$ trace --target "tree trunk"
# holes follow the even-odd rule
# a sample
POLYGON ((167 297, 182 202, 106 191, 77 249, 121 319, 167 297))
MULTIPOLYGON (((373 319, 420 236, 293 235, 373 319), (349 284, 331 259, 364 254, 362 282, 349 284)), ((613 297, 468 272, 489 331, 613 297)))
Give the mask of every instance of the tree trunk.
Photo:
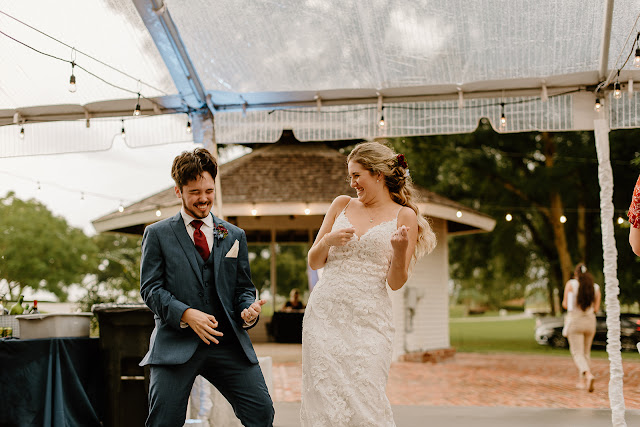
POLYGON ((586 263, 587 259, 587 239, 586 235, 587 231, 586 224, 586 210, 584 202, 581 200, 578 205, 577 214, 577 242, 578 246, 579 260, 586 263))
MULTIPOLYGON (((563 204, 560 194, 554 190, 550 190, 550 209, 547 214, 548 219, 552 227, 555 247, 557 252, 562 276, 560 282, 556 287, 560 293, 562 291, 561 286, 569 280, 573 269, 573 265, 569 250, 564 226, 560 219, 563 214, 563 204)), ((545 132, 541 134, 544 144, 545 166, 550 170, 554 167, 555 142, 549 133, 545 132)), ((555 307, 552 305, 552 311, 555 315, 555 307)), ((549 298, 553 298, 552 294, 549 298)))

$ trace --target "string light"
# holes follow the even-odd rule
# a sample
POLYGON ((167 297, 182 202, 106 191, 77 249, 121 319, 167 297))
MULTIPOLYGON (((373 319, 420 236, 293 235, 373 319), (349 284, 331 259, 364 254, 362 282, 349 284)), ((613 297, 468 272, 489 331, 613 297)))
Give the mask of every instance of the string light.
POLYGON ((596 97, 595 106, 594 104, 594 109, 596 112, 600 112, 602 105, 599 97, 596 97))
POLYGON ((118 209, 118 210, 121 214, 124 210, 124 207, 122 202, 120 202, 118 209))
POLYGON ((505 110, 505 104, 504 102, 500 104, 502 112, 500 120, 500 129, 503 130, 506 128, 507 120, 506 121, 505 110))
POLYGON ((619 69, 617 73, 618 73, 616 81, 614 84, 614 98, 616 99, 620 99, 622 95, 620 82, 619 81, 619 75, 620 71, 619 69))
POLYGON ((20 139, 24 139, 25 135, 25 132, 24 127, 21 127, 19 134, 20 139))
POLYGON ((304 211, 305 215, 310 215, 311 211, 308 204, 305 207, 304 211))
POLYGON ((74 63, 72 60, 71 64, 72 68, 70 79, 69 82, 69 86, 68 88, 69 92, 74 93, 75 93, 77 89, 76 82, 76 78, 74 74, 75 61, 74 63))
POLYGON ((633 63, 634 67, 639 68, 640 68, 640 46, 636 48, 635 57, 633 61, 633 63))
POLYGON ((622 224, 624 223, 624 219, 622 217, 618 217, 617 222, 617 223, 621 225, 622 224))
POLYGON ((511 214, 509 213, 507 213, 505 217, 506 221, 510 222, 510 220, 511 222, 513 218, 511 214))
POLYGON ((381 111, 380 119, 379 120, 378 125, 380 128, 384 128, 385 127, 384 110, 384 106, 382 106, 381 111))
POLYGON ((456 213, 456 217, 460 218, 461 216, 462 218, 462 213, 459 209, 456 213))
POLYGON ((559 219, 561 223, 564 223, 562 224, 566 223, 567 219, 566 216, 562 215, 561 215, 559 219))
POLYGON ((138 96, 137 103, 134 110, 133 115, 134 116, 139 116, 141 113, 140 100, 140 96, 141 96, 139 92, 138 91, 138 96))
POLYGON ((157 217, 159 217, 163 214, 162 213, 160 209, 157 209, 155 214, 156 214, 157 217))
POLYGON ((258 212, 256 208, 255 207, 251 209, 251 212, 252 216, 256 216, 258 212))
POLYGON ((192 132, 192 126, 190 120, 188 120, 187 123, 186 128, 186 132, 189 134, 193 133, 192 132))
POLYGON ((127 137, 126 136, 124 125, 124 121, 123 119, 121 120, 122 122, 121 135, 123 139, 127 137))

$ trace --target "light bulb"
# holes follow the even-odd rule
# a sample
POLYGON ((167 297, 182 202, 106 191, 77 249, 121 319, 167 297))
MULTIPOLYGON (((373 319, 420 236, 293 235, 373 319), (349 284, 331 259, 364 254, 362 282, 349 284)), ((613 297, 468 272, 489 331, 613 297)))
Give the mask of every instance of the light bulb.
POLYGON ((189 121, 187 122, 186 131, 189 135, 190 134, 192 133, 192 129, 191 122, 189 121))
POLYGON ((37 190, 40 191, 41 189, 41 185, 39 181, 37 183, 37 190))
POLYGON ((77 89, 76 83, 76 79, 74 74, 73 73, 70 77, 68 90, 72 93, 75 93, 77 89))
POLYGON ((506 221, 510 222, 513 219, 511 214, 507 213, 505 217, 506 221))
POLYGON ((594 104, 594 109, 597 113, 598 112, 601 110, 602 105, 599 98, 596 98, 595 105, 594 104))
POLYGON ((126 137, 126 133, 124 127, 122 127, 121 130, 121 134, 122 138, 125 138, 126 137))
POLYGON ((385 124, 384 116, 382 115, 378 123, 378 125, 381 129, 382 128, 386 125, 385 124))
POLYGON ((305 208, 304 213, 306 214, 304 215, 309 215, 311 211, 310 210, 309 208, 305 208))
POLYGON ((124 206, 121 204, 120 204, 118 209, 120 213, 121 211, 121 214, 124 210, 124 206))
POLYGON ((254 216, 258 215, 257 214, 257 209, 253 208, 251 211, 251 214, 254 216))
POLYGON ((633 61, 633 65, 637 68, 640 68, 640 47, 638 47, 637 49, 636 47, 635 57, 633 61))
POLYGON ((618 217, 617 221, 619 225, 623 224, 624 220, 622 217, 618 217))
POLYGON ((456 214, 456 215, 459 219, 462 215, 462 212, 461 211, 457 211, 456 214))
POLYGON ((19 132, 20 139, 24 139, 25 135, 25 132, 24 127, 21 127, 20 134, 19 132))
POLYGON ((562 215, 559 220, 560 220, 560 222, 564 224, 565 222, 566 224, 567 218, 563 215, 562 215))
POLYGON ((506 127, 507 121, 504 113, 502 113, 500 120, 500 128, 503 129, 506 127))
POLYGON ((140 98, 141 96, 139 92, 138 94, 137 103, 134 110, 133 115, 134 116, 139 116, 141 112, 140 102, 140 98))
POLYGON ((614 84, 614 98, 616 99, 620 99, 622 95, 621 91, 621 87, 619 81, 616 81, 614 84))
POLYGON ((160 209, 158 209, 155 214, 156 214, 157 217, 160 217, 161 215, 162 214, 160 209))

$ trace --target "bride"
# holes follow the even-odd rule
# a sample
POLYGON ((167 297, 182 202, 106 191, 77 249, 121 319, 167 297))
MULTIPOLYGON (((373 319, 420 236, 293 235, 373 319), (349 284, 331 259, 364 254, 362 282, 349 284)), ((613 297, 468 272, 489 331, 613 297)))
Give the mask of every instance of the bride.
POLYGON ((304 315, 302 344, 303 356, 301 423, 306 426, 395 426, 390 404, 385 392, 391 360, 394 332, 391 303, 386 286, 399 290, 407 280, 411 263, 435 247, 437 238, 415 204, 407 164, 402 154, 396 155, 391 148, 377 142, 366 142, 356 146, 347 159, 350 186, 357 191, 357 198, 339 196, 332 202, 308 256, 311 269, 324 268, 322 277, 313 289, 304 315))

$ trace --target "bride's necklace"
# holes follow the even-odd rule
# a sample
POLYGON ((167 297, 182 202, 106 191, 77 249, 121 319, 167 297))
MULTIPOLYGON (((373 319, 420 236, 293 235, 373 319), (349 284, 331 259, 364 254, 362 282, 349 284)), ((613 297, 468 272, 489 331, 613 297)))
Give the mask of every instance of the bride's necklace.
POLYGON ((365 210, 367 214, 367 215, 370 219, 369 220, 370 223, 373 223, 375 214, 373 217, 370 213, 370 209, 367 205, 363 203, 364 208, 365 206, 365 210))

